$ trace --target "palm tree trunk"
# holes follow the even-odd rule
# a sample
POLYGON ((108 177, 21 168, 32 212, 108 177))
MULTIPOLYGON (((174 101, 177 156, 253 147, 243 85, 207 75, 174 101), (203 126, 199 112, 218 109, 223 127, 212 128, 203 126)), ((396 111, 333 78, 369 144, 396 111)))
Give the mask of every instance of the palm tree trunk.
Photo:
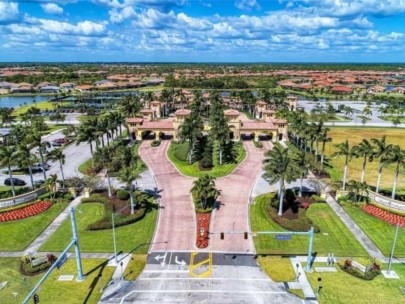
POLYGON ((39 147, 39 152, 41 161, 42 167, 44 178, 45 181, 47 179, 46 172, 45 168, 43 164, 44 164, 44 159, 42 151, 42 149, 43 148, 39 147))
POLYGON ((278 215, 281 216, 282 216, 283 212, 283 204, 284 192, 283 188, 284 184, 284 179, 282 179, 284 178, 280 179, 280 195, 279 208, 278 215))
POLYGON ((90 147, 91 154, 93 157, 93 147, 91 142, 89 143, 90 147))
POLYGON ((60 167, 62 179, 63 188, 65 188, 65 179, 63 169, 62 161, 60 160, 59 159, 60 165, 60 167))
POLYGON ((219 164, 222 165, 222 145, 223 144, 219 143, 219 164))
POLYGON ((192 162, 192 157, 194 146, 194 144, 192 140, 189 140, 189 164, 193 163, 192 162))
POLYGON ((397 164, 395 174, 393 187, 392 192, 391 198, 394 199, 395 199, 396 188, 398 176, 399 174, 399 164, 401 163, 397 162, 397 164))
MULTIPOLYGON (((122 126, 120 123, 119 127, 119 131, 120 137, 122 140, 122 126)), ((128 132, 129 134, 129 131, 128 132)))
POLYGON ((16 195, 15 190, 14 183, 12 175, 12 173, 10 165, 8 165, 8 169, 9 175, 11 186, 13 197, 17 196, 16 195))
POLYGON ((110 177, 108 173, 108 170, 106 174, 107 175, 108 191, 108 196, 111 197, 112 197, 111 184, 110 177))
POLYGON ((31 165, 29 165, 28 168, 31 182, 32 190, 35 190, 33 177, 31 165))
POLYGON ((303 181, 304 173, 301 173, 300 182, 300 195, 298 196, 302 197, 302 194, 303 190, 302 192, 303 188, 303 181))
POLYGON ((379 188, 381 179, 382 171, 382 167, 383 165, 381 161, 380 162, 378 172, 378 176, 376 188, 376 193, 379 193, 379 188))
POLYGON ((102 134, 101 139, 102 146, 104 149, 105 145, 104 137, 102 134))
POLYGON ((106 135, 107 145, 108 147, 110 143, 109 140, 109 135, 107 132, 106 135))
POLYGON ((321 160, 321 171, 323 171, 324 164, 325 146, 326 142, 324 140, 322 144, 321 160))
POLYGON ((367 156, 364 156, 362 169, 361 178, 361 183, 363 183, 365 174, 365 170, 366 166, 367 156))
POLYGON ((347 190, 346 189, 346 181, 347 175, 348 165, 346 161, 344 168, 343 183, 343 191, 347 190))
POLYGON ((317 138, 315 146, 315 160, 317 163, 318 159, 318 147, 319 143, 317 138))
POLYGON ((131 210, 131 214, 134 214, 134 201, 132 188, 132 184, 131 182, 130 189, 130 202, 131 210))

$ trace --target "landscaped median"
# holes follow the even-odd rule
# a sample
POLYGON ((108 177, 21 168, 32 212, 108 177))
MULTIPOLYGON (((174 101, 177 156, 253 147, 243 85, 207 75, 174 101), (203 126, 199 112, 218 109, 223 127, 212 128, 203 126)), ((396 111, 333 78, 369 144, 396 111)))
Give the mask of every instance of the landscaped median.
MULTIPOLYGON (((125 252, 147 253, 154 233, 157 216, 157 206, 154 201, 153 197, 146 193, 141 193, 137 192, 135 196, 138 203, 138 207, 134 215, 130 215, 130 209, 128 200, 120 200, 115 196, 110 200, 105 193, 99 194, 94 194, 88 199, 84 199, 78 209, 76 216, 77 225, 80 242, 80 247, 82 252, 106 252, 110 253, 114 252, 112 232, 112 221, 111 214, 113 209, 116 212, 114 217, 116 226, 116 236, 117 250, 125 252), (123 211, 117 212, 123 207, 123 211)), ((66 219, 56 231, 44 244, 39 251, 49 252, 62 251, 71 239, 72 233, 70 219, 66 219)))
MULTIPOLYGON (((320 255, 326 255, 332 252, 336 256, 367 256, 367 253, 357 240, 329 206, 324 203, 313 203, 308 208, 306 212, 307 218, 312 221, 313 225, 319 228, 319 232, 315 234, 314 238, 313 251, 320 255)), ((255 246, 257 254, 279 254, 294 255, 301 254, 306 255, 308 251, 308 245, 309 241, 308 236, 301 236, 293 235, 291 240, 276 240, 274 235, 257 235, 254 239, 255 246)), ((283 228, 273 220, 269 215, 267 209, 272 208, 270 204, 273 193, 257 196, 250 208, 250 222, 252 231, 279 231, 288 233, 289 230, 283 228)))
POLYGON ((172 142, 167 151, 167 155, 170 160, 182 174, 192 177, 201 177, 205 175, 209 175, 213 177, 221 177, 229 174, 246 158, 246 152, 241 142, 230 142, 230 147, 228 151, 224 151, 223 164, 219 165, 218 146, 216 143, 213 148, 211 160, 212 167, 207 165, 205 169, 203 163, 208 158, 201 154, 201 159, 197 159, 193 158, 191 165, 188 160, 189 144, 188 142, 172 142))

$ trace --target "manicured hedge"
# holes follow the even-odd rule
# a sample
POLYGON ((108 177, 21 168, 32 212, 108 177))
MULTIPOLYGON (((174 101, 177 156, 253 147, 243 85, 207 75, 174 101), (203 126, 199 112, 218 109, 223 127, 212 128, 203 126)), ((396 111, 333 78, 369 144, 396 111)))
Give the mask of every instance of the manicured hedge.
POLYGON ((254 140, 253 142, 256 148, 263 148, 263 143, 260 141, 256 141, 254 140))
MULTIPOLYGON (((124 217, 117 216, 114 220, 115 227, 118 227, 128 225, 136 222, 144 218, 146 214, 150 209, 147 206, 143 205, 133 214, 128 216, 124 217)), ((106 217, 96 222, 92 223, 88 225, 87 230, 98 230, 111 229, 112 227, 112 221, 110 217, 106 217)))
POLYGON ((121 189, 117 191, 117 198, 124 201, 129 199, 130 197, 130 195, 128 191, 121 189))
MULTIPOLYGON (((32 189, 27 187, 24 187, 20 188, 15 188, 16 197, 17 196, 33 191, 32 190, 32 189)), ((11 190, 1 191, 0 192, 0 199, 3 199, 8 198, 13 196, 11 188, 9 189, 11 190)))
POLYGON ((151 147, 157 147, 161 144, 161 140, 154 140, 151 145, 151 147))

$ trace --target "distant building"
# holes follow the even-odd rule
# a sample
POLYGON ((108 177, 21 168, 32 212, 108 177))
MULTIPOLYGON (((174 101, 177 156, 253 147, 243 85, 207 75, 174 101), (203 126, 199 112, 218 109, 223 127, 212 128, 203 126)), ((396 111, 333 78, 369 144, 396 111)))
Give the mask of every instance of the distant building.
POLYGON ((45 87, 41 87, 39 91, 42 93, 58 93, 60 90, 61 89, 57 86, 43 86, 45 87))
POLYGON ((76 88, 76 84, 74 83, 67 82, 60 84, 60 88, 66 90, 72 90, 76 88))

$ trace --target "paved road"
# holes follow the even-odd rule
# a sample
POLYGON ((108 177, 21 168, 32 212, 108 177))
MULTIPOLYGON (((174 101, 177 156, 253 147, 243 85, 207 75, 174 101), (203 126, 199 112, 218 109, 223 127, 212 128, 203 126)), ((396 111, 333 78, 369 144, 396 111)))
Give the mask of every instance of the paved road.
MULTIPOLYGON (((253 261, 253 256, 240 258, 241 264, 233 265, 232 261, 239 261, 239 256, 214 257, 212 275, 206 278, 191 276, 189 272, 189 264, 183 265, 176 264, 176 260, 181 253, 166 254, 165 264, 148 263, 140 276, 135 282, 131 282, 129 287, 112 298, 101 303, 222 303, 250 303, 302 303, 302 300, 286 291, 282 283, 276 283, 270 280, 253 261), (228 262, 216 264, 216 260, 228 262), (246 265, 242 262, 250 260, 246 265)), ((151 253, 151 259, 161 255, 161 253, 151 253)), ((202 265, 201 272, 207 269, 202 265)), ((197 268, 194 272, 200 272, 197 268)))
POLYGON ((148 166, 155 176, 159 193, 161 197, 159 215, 156 233, 152 247, 152 251, 181 250, 196 250, 195 243, 196 224, 194 207, 189 192, 192 186, 192 179, 181 175, 167 158, 166 152, 171 141, 163 140, 160 146, 154 148, 150 146, 152 141, 143 141, 138 153, 148 166))

